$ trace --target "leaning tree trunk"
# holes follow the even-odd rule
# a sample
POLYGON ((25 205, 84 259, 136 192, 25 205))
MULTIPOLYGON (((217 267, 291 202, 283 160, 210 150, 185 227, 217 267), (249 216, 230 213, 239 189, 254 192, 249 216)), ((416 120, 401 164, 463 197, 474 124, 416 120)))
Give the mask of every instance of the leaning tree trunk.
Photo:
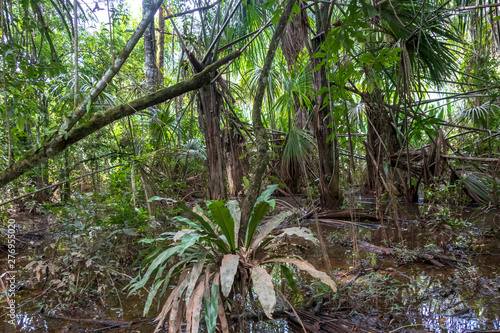
MULTIPOLYGON (((313 71, 312 77, 314 90, 316 94, 315 101, 315 105, 313 109, 313 128, 318 150, 319 162, 319 183, 318 188, 320 196, 320 202, 321 206, 330 208, 335 207, 339 204, 340 199, 339 178, 340 171, 338 154, 337 139, 334 135, 334 126, 328 126, 334 121, 330 114, 331 110, 329 106, 324 104, 325 96, 317 94, 320 89, 329 85, 324 64, 317 70, 313 71)), ((312 39, 311 66, 315 69, 322 59, 312 57, 319 49, 324 40, 326 32, 317 36, 312 39)))

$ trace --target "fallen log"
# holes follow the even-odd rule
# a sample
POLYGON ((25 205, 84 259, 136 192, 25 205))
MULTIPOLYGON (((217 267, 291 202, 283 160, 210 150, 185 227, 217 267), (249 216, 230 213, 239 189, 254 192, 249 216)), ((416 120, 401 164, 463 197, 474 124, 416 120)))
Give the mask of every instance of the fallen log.
POLYGON ((318 214, 318 218, 327 218, 334 219, 351 218, 351 213, 353 218, 360 219, 364 219, 377 220, 377 218, 375 214, 371 214, 363 212, 361 212, 358 210, 353 210, 352 212, 349 210, 329 210, 331 211, 326 211, 319 213, 318 214))
MULTIPOLYGON (((315 315, 308 311, 303 309, 295 309, 306 330, 311 333, 379 333, 379 330, 363 327, 353 323, 324 314, 319 315, 315 315)), ((295 325, 300 325, 298 318, 292 312, 286 311, 284 312, 288 315, 288 319, 295 325)))
POLYGON ((470 157, 461 156, 449 155, 442 155, 443 158, 452 159, 462 160, 469 161, 474 161, 482 163, 498 163, 500 159, 496 158, 490 158, 470 157))
MULTIPOLYGON (((459 262, 464 263, 466 261, 452 257, 439 254, 435 254, 433 255, 412 250, 409 250, 409 253, 413 255, 417 258, 430 263, 440 268, 447 266, 443 262, 449 263, 450 262, 459 262), (440 259, 441 261, 436 260, 440 259)), ((369 252, 381 255, 396 255, 397 250, 393 248, 389 248, 381 246, 377 246, 364 241, 358 241, 358 250, 362 252, 369 252)))

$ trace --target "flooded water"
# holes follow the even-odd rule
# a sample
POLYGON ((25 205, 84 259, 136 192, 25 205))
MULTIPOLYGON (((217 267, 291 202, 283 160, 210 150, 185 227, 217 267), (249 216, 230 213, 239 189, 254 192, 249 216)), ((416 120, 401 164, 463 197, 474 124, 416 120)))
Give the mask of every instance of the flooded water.
MULTIPOLYGON (((289 288, 281 285, 284 278, 279 274, 273 274, 275 285, 286 294, 288 299, 297 305, 316 297, 322 297, 325 301, 324 311, 328 314, 383 331, 414 332, 464 332, 468 330, 500 330, 500 255, 498 235, 492 232, 494 224, 498 225, 498 213, 493 210, 487 211, 471 208, 466 208, 452 212, 453 220, 447 220, 449 227, 434 221, 432 225, 417 217, 425 215, 424 206, 415 205, 401 213, 403 221, 398 228, 387 221, 382 227, 372 220, 353 226, 347 223, 343 225, 332 225, 321 224, 322 233, 327 245, 330 263, 334 270, 332 274, 339 284, 339 292, 335 294, 322 290, 320 285, 309 277, 298 272, 295 276, 299 294, 291 295, 289 288), (411 250, 431 251, 440 249, 441 253, 461 259, 442 268, 430 264, 413 260, 411 250), (400 249, 397 256, 379 255, 354 251, 353 239, 369 242, 377 246, 385 246, 400 249)), ((70 321, 47 316, 47 312, 58 304, 46 303, 44 297, 47 290, 40 285, 19 291, 16 296, 17 305, 16 320, 17 332, 93 332, 105 327, 101 324, 92 324, 87 320, 116 321, 132 323, 131 327, 117 328, 112 332, 154 332, 155 325, 150 322, 141 322, 145 296, 128 297, 123 288, 128 282, 124 279, 108 289, 103 300, 91 299, 64 316, 74 319, 70 321)), ((297 254, 323 271, 326 267, 320 248, 294 240, 296 244, 284 250, 288 254, 297 254)), ((244 332, 300 332, 284 319, 277 319, 273 321, 248 321, 244 332)), ((34 250, 24 249, 18 258, 24 265, 32 260, 41 251, 40 247, 34 250)), ((370 211, 374 203, 369 197, 359 201, 365 211, 370 211)), ((1 252, 0 267, 6 267, 6 255, 1 252)), ((277 309, 288 308, 284 301, 279 301, 277 309)), ((305 226, 315 229, 314 221, 308 221, 305 226)), ((1 307, 5 307, 5 297, 0 296, 1 307)), ((4 321, 0 319, 0 332, 4 331, 4 321)), ((21 280, 26 281, 30 276, 22 276, 21 280)))
MULTIPOLYGON (((402 223, 399 228, 387 221, 383 227, 359 224, 355 226, 345 225, 321 225, 323 235, 328 242, 329 259, 333 267, 338 269, 337 277, 344 281, 355 277, 355 272, 345 273, 357 263, 365 270, 348 289, 340 292, 334 304, 351 307, 346 313, 347 318, 384 331, 397 330, 404 332, 461 332, 477 330, 500 330, 500 253, 498 233, 499 215, 497 211, 471 208, 465 208, 443 213, 451 216, 445 222, 452 227, 444 227, 423 222, 421 218, 429 209, 429 205, 410 205, 401 212, 402 223), (440 253, 461 260, 441 268, 426 263, 412 261, 410 250, 431 252, 442 246, 440 253), (404 244, 397 258, 366 253, 355 253, 352 245, 353 233, 358 241, 366 241, 378 246, 392 246, 396 248, 404 244), (350 303, 365 304, 366 308, 354 306, 350 303), (343 297, 352 300, 342 302, 343 297)), ((305 254, 307 259, 324 269, 325 265, 319 252, 305 254)), ((361 201, 366 211, 375 203, 369 198, 361 201)))

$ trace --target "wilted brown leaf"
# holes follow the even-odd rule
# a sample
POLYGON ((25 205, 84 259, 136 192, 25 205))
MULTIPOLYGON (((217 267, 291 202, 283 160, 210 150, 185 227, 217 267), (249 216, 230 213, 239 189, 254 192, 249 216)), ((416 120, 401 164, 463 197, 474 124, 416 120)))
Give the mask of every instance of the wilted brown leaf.
POLYGON ((254 267, 251 271, 251 276, 256 293, 262 306, 264 312, 268 318, 272 319, 272 313, 275 307, 276 303, 276 296, 273 284, 270 275, 261 267, 254 267))
POLYGON ((308 262, 293 258, 274 258, 268 262, 277 262, 288 263, 293 264, 299 268, 299 269, 307 271, 310 275, 321 280, 321 282, 331 287, 331 289, 335 292, 337 291, 336 284, 327 274, 314 268, 314 266, 308 262))
POLYGON ((227 297, 231 291, 234 281, 235 274, 236 274, 239 262, 239 255, 226 254, 223 258, 221 265, 220 270, 221 290, 224 296, 227 297))

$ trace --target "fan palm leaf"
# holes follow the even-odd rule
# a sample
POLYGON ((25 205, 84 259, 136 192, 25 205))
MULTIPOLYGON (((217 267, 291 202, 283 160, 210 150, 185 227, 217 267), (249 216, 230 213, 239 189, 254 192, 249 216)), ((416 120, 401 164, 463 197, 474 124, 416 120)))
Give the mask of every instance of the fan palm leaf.
POLYGON ((284 145, 281 164, 281 175, 288 187, 293 191, 297 191, 298 186, 300 181, 300 177, 303 173, 304 162, 305 163, 311 159, 315 145, 315 140, 309 131, 305 129, 300 129, 296 127, 291 127, 288 133, 284 145))

